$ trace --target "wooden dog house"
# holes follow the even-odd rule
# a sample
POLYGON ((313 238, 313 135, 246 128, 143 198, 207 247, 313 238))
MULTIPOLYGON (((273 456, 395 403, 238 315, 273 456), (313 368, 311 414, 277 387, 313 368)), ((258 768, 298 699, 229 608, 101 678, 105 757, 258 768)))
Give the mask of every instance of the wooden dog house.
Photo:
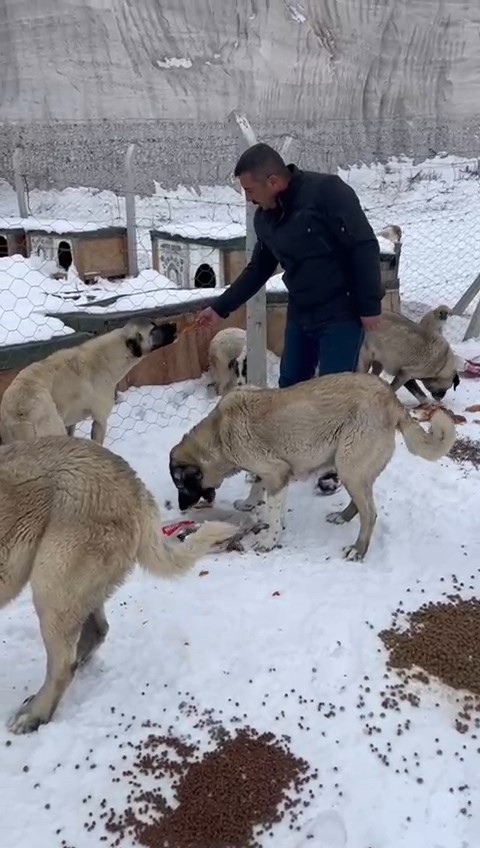
MULTIPOLYGON (((220 225, 210 225, 210 233, 208 226, 209 222, 201 222, 201 225, 185 225, 181 234, 162 230, 151 230, 152 264, 154 269, 172 281, 174 285, 183 288, 221 288, 230 284, 244 268, 246 263, 245 244, 245 235, 236 235, 222 234, 220 225)), ((238 226, 239 233, 244 229, 238 226)))
POLYGON ((27 253, 26 242, 26 236, 24 230, 19 228, 7 229, 0 229, 0 258, 16 255, 20 255, 26 257, 27 253))
POLYGON ((39 229, 29 231, 26 236, 26 240, 28 256, 38 255, 47 260, 56 262, 60 273, 67 273, 69 267, 73 264, 80 278, 86 283, 93 282, 98 278, 115 279, 122 278, 128 275, 128 252, 126 227, 100 227, 82 231, 62 232, 62 233, 39 229))

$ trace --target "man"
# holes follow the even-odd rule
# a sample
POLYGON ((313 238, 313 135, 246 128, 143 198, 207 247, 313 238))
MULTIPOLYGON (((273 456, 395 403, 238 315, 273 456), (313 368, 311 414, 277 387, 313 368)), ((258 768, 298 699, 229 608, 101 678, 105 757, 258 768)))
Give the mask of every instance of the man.
MULTIPOLYGON (((293 165, 286 165, 281 156, 270 146, 259 142, 246 150, 238 161, 234 172, 244 190, 246 198, 257 206, 254 219, 257 242, 247 267, 214 304, 198 313, 199 325, 213 327, 257 293, 280 265, 284 271, 283 279, 288 292, 288 305, 283 354, 281 358, 279 384, 281 388, 312 378, 318 366, 320 375, 355 370, 365 330, 375 329, 380 322, 382 291, 378 242, 354 191, 336 175, 302 171, 293 165)), ((316 488, 320 494, 332 494, 339 486, 337 474, 327 474, 319 479, 316 488)))

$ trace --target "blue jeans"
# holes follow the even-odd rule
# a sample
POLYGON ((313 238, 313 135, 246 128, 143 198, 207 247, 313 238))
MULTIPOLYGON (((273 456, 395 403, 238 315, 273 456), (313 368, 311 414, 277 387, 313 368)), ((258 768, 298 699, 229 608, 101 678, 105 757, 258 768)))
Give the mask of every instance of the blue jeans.
POLYGON ((327 323, 312 330, 306 330, 299 325, 288 321, 285 329, 284 346, 280 365, 279 388, 285 388, 314 377, 317 366, 321 375, 355 371, 364 334, 360 321, 352 320, 344 320, 336 322, 327 323))

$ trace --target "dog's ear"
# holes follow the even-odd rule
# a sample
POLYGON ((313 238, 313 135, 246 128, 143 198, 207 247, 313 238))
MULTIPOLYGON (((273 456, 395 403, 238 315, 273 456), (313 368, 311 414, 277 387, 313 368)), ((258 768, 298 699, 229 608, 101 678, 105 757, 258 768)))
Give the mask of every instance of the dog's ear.
POLYGON ((126 343, 126 347, 130 350, 132 354, 135 358, 139 358, 143 356, 143 353, 140 334, 135 334, 137 335, 127 338, 126 343))
POLYGON ((460 379, 458 373, 459 372, 455 372, 453 380, 453 387, 455 392, 457 388, 460 384, 460 379))
POLYGON ((182 485, 187 481, 199 483, 202 481, 203 475, 201 470, 198 466, 190 465, 171 465, 171 475, 176 485, 182 485))

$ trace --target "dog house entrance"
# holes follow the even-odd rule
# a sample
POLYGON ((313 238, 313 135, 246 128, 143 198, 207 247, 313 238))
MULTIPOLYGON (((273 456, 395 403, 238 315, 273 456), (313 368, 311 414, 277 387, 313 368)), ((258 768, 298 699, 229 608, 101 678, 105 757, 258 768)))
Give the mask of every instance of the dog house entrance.
POLYGON ((8 246, 7 239, 4 235, 0 236, 0 258, 3 258, 8 256, 8 246))
POLYGON ((73 260, 72 252, 70 244, 66 241, 60 241, 57 252, 57 259, 58 265, 66 271, 69 269, 72 264, 73 260))
POLYGON ((198 266, 195 274, 194 283, 195 288, 216 288, 216 277, 213 269, 208 263, 203 263, 198 266))

